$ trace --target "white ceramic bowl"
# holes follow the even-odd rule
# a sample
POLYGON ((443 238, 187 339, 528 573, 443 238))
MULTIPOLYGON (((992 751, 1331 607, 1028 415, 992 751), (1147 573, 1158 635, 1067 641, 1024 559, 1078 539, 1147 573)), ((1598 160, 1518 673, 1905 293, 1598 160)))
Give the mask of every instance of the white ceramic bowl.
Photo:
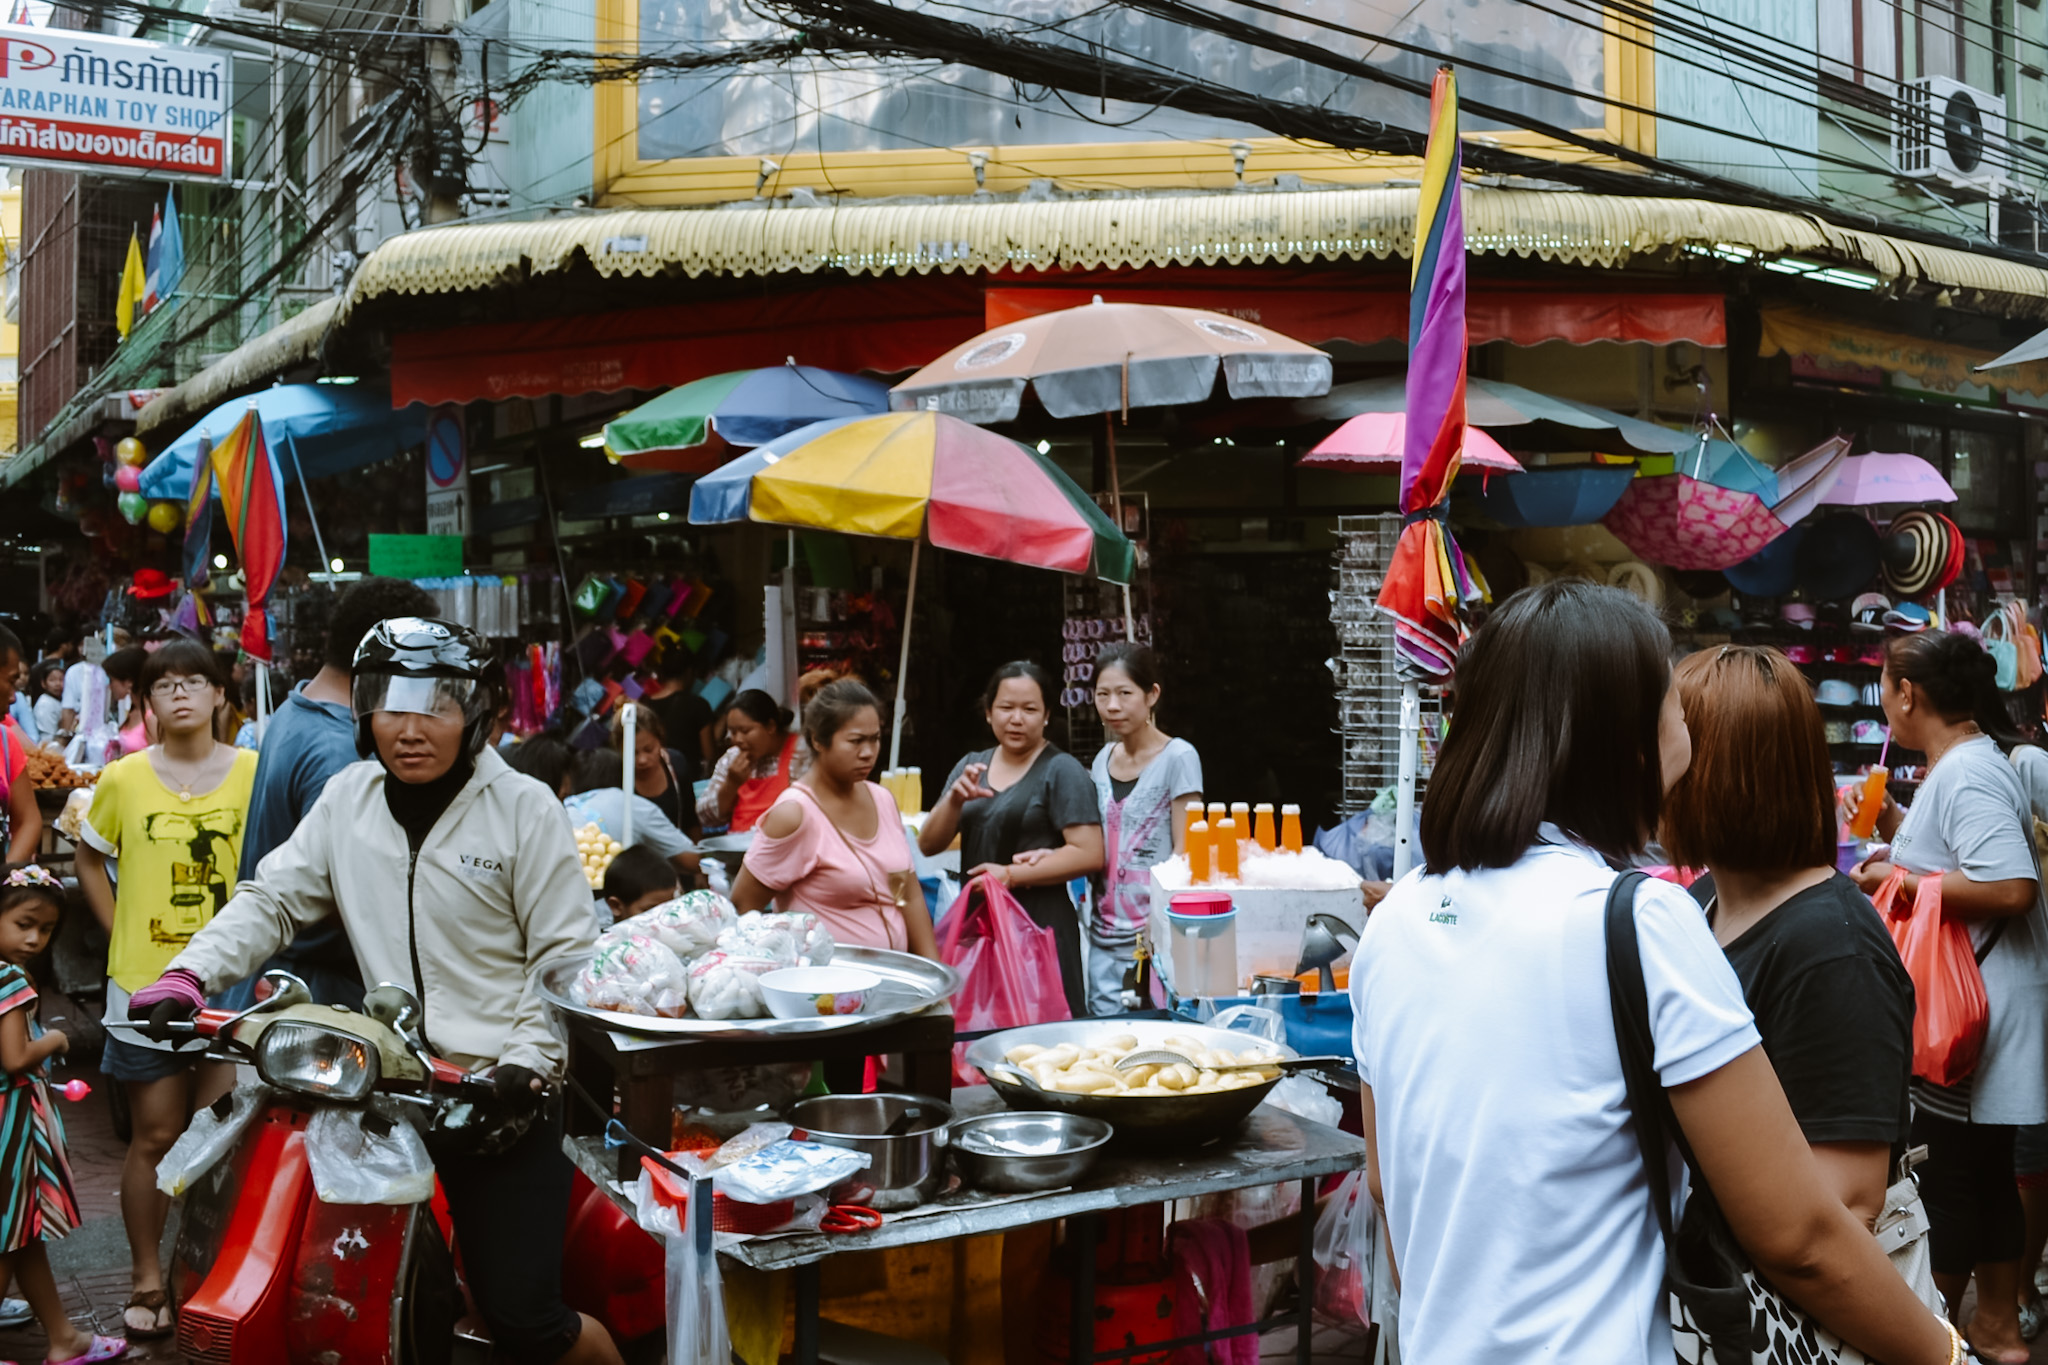
POLYGON ((786 968, 764 974, 760 979, 763 998, 771 1013, 778 1019, 798 1019, 860 1014, 864 1009, 867 993, 880 984, 880 979, 872 973, 848 967, 819 966, 786 968))

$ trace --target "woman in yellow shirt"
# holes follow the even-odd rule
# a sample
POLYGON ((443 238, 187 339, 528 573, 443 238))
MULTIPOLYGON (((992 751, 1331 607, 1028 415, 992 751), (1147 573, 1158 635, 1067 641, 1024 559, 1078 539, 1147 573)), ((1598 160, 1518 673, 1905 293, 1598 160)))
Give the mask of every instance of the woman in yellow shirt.
MULTIPOLYGON (((213 652, 187 639, 168 643, 143 662, 136 690, 155 718, 159 741, 111 764, 102 773, 81 831, 77 865, 81 890, 109 936, 106 1020, 126 1021, 128 995, 151 982, 233 894, 258 755, 216 740, 212 721, 223 700, 225 678, 213 652), (109 883, 107 860, 119 858, 119 889, 109 883)), ((158 1254, 170 1202, 156 1187, 155 1168, 196 1111, 232 1087, 233 1069, 160 1049, 124 1031, 109 1031, 101 1066, 105 1075, 125 1086, 134 1129, 121 1180, 121 1205, 131 1250, 132 1294, 123 1318, 130 1338, 146 1339, 168 1335, 172 1323, 158 1254)))

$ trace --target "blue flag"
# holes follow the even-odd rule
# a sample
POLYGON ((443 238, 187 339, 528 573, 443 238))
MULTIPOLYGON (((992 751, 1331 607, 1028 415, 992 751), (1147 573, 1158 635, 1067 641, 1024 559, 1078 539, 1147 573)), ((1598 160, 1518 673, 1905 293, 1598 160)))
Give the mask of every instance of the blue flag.
POLYGON ((174 295, 185 271, 186 265, 174 191, 167 191, 167 199, 163 214, 162 232, 156 274, 158 282, 158 300, 166 300, 174 295))

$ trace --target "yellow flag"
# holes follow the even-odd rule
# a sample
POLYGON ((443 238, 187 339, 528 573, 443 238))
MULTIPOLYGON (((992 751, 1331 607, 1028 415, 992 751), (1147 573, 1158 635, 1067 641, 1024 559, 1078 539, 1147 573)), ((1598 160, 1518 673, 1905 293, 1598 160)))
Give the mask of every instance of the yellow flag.
POLYGON ((116 325, 118 334, 124 339, 130 334, 137 316, 141 312, 146 286, 144 265, 137 234, 131 231, 131 241, 123 271, 117 299, 116 325))

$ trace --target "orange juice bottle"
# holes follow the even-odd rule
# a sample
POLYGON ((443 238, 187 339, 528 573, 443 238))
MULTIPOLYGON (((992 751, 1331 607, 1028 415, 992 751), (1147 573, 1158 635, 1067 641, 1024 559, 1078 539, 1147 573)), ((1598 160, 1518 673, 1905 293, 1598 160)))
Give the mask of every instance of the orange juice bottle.
POLYGON ((1276 850, 1276 834, 1274 812, 1274 806, 1270 803, 1259 803, 1255 808, 1254 841, 1264 852, 1271 853, 1276 850))
MULTIPOLYGON (((1199 801, 1190 801, 1185 804, 1183 815, 1183 831, 1184 835, 1192 830, 1196 824, 1204 822, 1205 812, 1203 804, 1199 801)), ((1188 841, 1184 838, 1183 845, 1188 841)))
POLYGON ((1857 839, 1864 840, 1872 837, 1884 804, 1889 772, 1885 766, 1874 766, 1867 775, 1862 788, 1858 811, 1849 824, 1849 831, 1857 839))
POLYGON ((1295 804, 1286 804, 1281 807, 1281 847, 1289 852, 1298 853, 1302 851, 1303 845, 1299 806, 1295 804))
POLYGON ((1213 843, 1216 856, 1216 870, 1219 877, 1234 881, 1239 877, 1239 851, 1237 827, 1233 820, 1226 818, 1213 828, 1213 843))
POLYGON ((1210 826, 1213 840, 1215 828, 1222 821, 1228 817, 1228 810, 1224 803, 1212 802, 1207 806, 1207 819, 1210 826))
POLYGON ((1211 851, 1210 828, 1206 821, 1197 820, 1189 826, 1186 837, 1186 854, 1189 864, 1191 885, 1206 885, 1211 879, 1211 851))
POLYGON ((1231 818, 1239 840, 1244 843, 1250 841, 1253 831, 1250 804, 1242 802, 1234 802, 1231 806, 1231 818))

